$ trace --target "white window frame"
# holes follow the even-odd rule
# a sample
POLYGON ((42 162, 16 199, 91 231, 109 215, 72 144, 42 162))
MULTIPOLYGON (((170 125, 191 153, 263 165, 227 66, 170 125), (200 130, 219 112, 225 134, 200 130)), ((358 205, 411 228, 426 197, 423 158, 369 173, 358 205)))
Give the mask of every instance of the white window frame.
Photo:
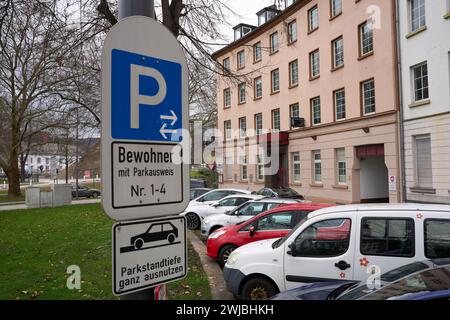
POLYGON ((321 184, 322 182, 322 164, 321 151, 319 150, 314 150, 313 152, 312 150, 313 170, 313 181, 317 184, 321 184))
POLYGON ((238 103, 241 104, 245 103, 246 101, 246 84, 244 83, 240 83, 238 87, 238 103))
POLYGON ((346 119, 346 100, 345 89, 339 89, 335 91, 334 92, 333 96, 335 108, 335 117, 336 121, 341 121, 346 119), (343 97, 338 98, 338 94, 340 94, 343 93, 343 97), (338 109, 342 108, 341 109, 341 110, 338 109))
POLYGON ((342 13, 342 0, 330 0, 331 14, 331 18, 335 17, 340 14, 342 13))
POLYGON ((311 99, 311 103, 312 121, 312 125, 315 126, 320 125, 321 123, 321 101, 320 97, 316 97, 311 99), (317 117, 316 118, 318 112, 318 116, 319 122, 316 123, 317 117), (314 103, 318 101, 318 104, 314 103), (317 105, 319 109, 317 111, 317 105))
POLYGON ((242 69, 245 68, 245 51, 243 50, 237 53, 237 65, 238 69, 242 69))
POLYGON ((270 53, 273 54, 279 51, 279 45, 278 32, 275 32, 270 35, 270 53))
POLYGON ((298 86, 299 82, 298 64, 298 60, 297 59, 295 60, 290 62, 289 65, 289 83, 290 87, 298 86), (295 69, 294 67, 295 65, 295 69))
POLYGON ((232 138, 231 125, 231 120, 227 120, 225 121, 224 122, 224 130, 225 138, 226 140, 230 140, 232 138), (229 127, 226 126, 229 125, 229 127))
POLYGON ((412 67, 411 66, 412 86, 413 91, 412 89, 413 100, 414 102, 418 102, 429 99, 429 87, 428 66, 427 61, 424 62, 419 64, 412 67), (420 67, 420 75, 417 79, 416 77, 416 72, 420 67), (419 89, 416 84, 418 79, 420 79, 421 86, 419 89), (418 100, 418 93, 421 92, 422 98, 418 100), (425 66, 426 75, 424 75, 424 68, 425 66))
POLYGON ((280 109, 274 109, 271 111, 272 115, 272 132, 280 132, 281 128, 281 114, 280 109))
POLYGON ((278 68, 271 71, 271 93, 276 93, 280 92, 280 73, 278 68), (276 78, 275 76, 276 74, 276 78))
POLYGON ((332 41, 333 61, 333 68, 337 68, 343 66, 344 64, 344 43, 343 36, 341 36, 332 41), (341 47, 337 46, 337 45, 340 41, 341 45, 341 47))
POLYGON ((243 117, 239 118, 239 137, 241 138, 245 138, 247 134, 247 128, 246 117, 243 117))
POLYGON ((224 108, 226 108, 226 109, 231 107, 231 89, 229 88, 225 88, 223 92, 224 92, 224 108))
POLYGON ((292 181, 295 183, 300 183, 301 181, 301 161, 300 154, 299 152, 295 152, 291 154, 292 164, 292 181), (295 172, 298 171, 298 173, 295 172))
POLYGON ((262 46, 260 41, 253 46, 253 52, 254 62, 258 62, 262 60, 262 46))
POLYGON ((259 77, 255 78, 254 81, 254 87, 255 85, 254 92, 254 98, 257 99, 262 98, 263 93, 262 78, 260 75, 259 77))
POLYGON ((230 58, 228 57, 224 59, 223 60, 222 65, 225 72, 229 72, 231 67, 230 62, 230 58))
POLYGON ((433 169, 432 164, 433 164, 432 155, 432 144, 431 137, 432 136, 430 134, 422 135, 415 136, 413 137, 414 145, 414 179, 415 187, 418 188, 432 189, 433 187, 433 174, 427 175, 430 179, 431 180, 428 185, 419 180, 420 178, 418 159, 419 154, 418 153, 418 149, 417 142, 420 140, 428 140, 430 145, 430 153, 426 153, 430 155, 430 158, 429 169, 432 173, 433 169))
POLYGON ((262 135, 263 133, 263 118, 262 113, 260 113, 255 115, 255 131, 257 136, 262 135))
POLYGON ((248 169, 247 156, 243 156, 241 157, 240 170, 240 175, 241 181, 247 181, 248 179, 248 169))
POLYGON ((288 44, 291 44, 297 41, 298 36, 297 29, 297 22, 298 21, 294 20, 288 23, 288 44))
POLYGON ((347 171, 345 155, 345 148, 338 148, 336 149, 335 150, 336 162, 336 166, 337 184, 340 185, 346 185, 347 183, 347 177, 346 175, 347 171))
POLYGON ((264 167, 264 159, 263 155, 257 155, 256 158, 256 180, 259 181, 264 181, 265 176, 264 167))
POLYGON ((373 79, 369 79, 371 80, 367 80, 361 83, 361 87, 360 90, 361 90, 363 114, 364 116, 371 115, 376 113, 376 97, 375 80, 373 79), (366 94, 365 85, 369 83, 373 83, 373 87, 372 92, 373 90, 373 111, 367 112, 366 111, 366 94))
POLYGON ((409 18, 410 22, 409 24, 410 32, 414 32, 426 26, 426 4, 425 0, 408 0, 409 8, 409 18), (418 15, 416 18, 414 15, 416 12, 418 15), (414 4, 418 4, 417 6, 414 4))
POLYGON ((359 25, 359 31, 358 29, 359 37, 359 48, 360 52, 359 53, 360 57, 363 57, 370 54, 374 52, 373 31, 373 27, 372 20, 368 20, 359 25), (369 28, 366 32, 366 28, 365 30, 366 25, 369 28), (366 34, 369 38, 365 38, 366 34))
POLYGON ((318 5, 314 5, 311 9, 308 10, 308 28, 309 32, 312 32, 318 29, 319 27, 319 18, 318 5), (314 26, 313 24, 315 21, 316 25, 314 26), (315 12, 317 14, 312 14, 315 12), (316 19, 314 20, 313 18, 315 17, 316 19))
POLYGON ((316 50, 310 53, 310 72, 311 80, 320 76, 320 51, 318 50, 316 50))

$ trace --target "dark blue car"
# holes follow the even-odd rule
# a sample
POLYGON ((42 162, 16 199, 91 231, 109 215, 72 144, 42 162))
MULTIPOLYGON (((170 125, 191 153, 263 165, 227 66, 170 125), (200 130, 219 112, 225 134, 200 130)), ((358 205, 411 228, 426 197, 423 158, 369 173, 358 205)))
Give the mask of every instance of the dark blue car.
POLYGON ((368 284, 351 281, 335 281, 314 283, 284 292, 273 297, 274 300, 450 300, 450 258, 444 258, 413 263, 393 270, 382 275, 380 279, 380 286, 377 288, 370 289, 368 284))

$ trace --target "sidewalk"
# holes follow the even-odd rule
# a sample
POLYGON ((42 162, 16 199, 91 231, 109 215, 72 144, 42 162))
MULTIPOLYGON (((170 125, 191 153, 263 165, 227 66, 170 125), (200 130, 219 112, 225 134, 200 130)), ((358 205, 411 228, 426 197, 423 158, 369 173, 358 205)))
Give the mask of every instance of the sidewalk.
MULTIPOLYGON (((0 206, 0 211, 18 210, 27 209, 26 205, 23 203, 21 204, 4 205, 0 206)), ((101 203, 101 199, 86 199, 82 200, 74 200, 72 201, 72 205, 79 205, 88 204, 101 203)))
POLYGON ((192 231, 188 230, 187 236, 188 240, 192 245, 194 249, 199 256, 204 270, 207 275, 212 295, 214 300, 235 300, 232 294, 228 291, 227 291, 222 271, 217 263, 211 259, 206 255, 206 247, 204 244, 192 231))

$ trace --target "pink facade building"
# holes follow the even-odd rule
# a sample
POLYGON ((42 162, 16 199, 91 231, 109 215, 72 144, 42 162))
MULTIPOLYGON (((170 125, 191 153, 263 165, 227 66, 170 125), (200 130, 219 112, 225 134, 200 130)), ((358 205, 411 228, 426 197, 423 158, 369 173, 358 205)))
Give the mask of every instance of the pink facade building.
POLYGON ((238 187, 257 191, 263 187, 283 186, 292 188, 311 200, 344 204, 364 202, 400 202, 399 124, 399 116, 395 14, 395 2, 382 0, 365 1, 319 0, 298 0, 281 12, 270 6, 258 13, 260 26, 239 25, 235 29, 235 41, 214 54, 215 60, 223 66, 224 75, 219 77, 217 92, 219 129, 223 132, 224 154, 220 187, 238 187), (280 137, 279 157, 280 169, 269 173, 264 163, 264 155, 252 147, 270 139, 275 135, 280 137))

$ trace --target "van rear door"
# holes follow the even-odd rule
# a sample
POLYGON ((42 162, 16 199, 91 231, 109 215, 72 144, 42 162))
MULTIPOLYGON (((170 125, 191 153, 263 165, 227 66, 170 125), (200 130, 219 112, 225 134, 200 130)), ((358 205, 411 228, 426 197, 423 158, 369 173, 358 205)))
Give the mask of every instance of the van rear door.
POLYGON ((352 216, 356 217, 354 212, 334 214, 331 217, 325 215, 313 218, 309 221, 288 239, 285 245, 285 285, 287 290, 294 288, 307 283, 340 280, 351 280, 353 277, 353 268, 356 227, 353 222, 352 216))
POLYGON ((358 212, 357 233, 358 240, 356 246, 354 266, 354 280, 365 281, 372 275, 378 276, 391 270, 418 260, 422 260, 423 255, 415 248, 418 241, 418 233, 421 229, 412 212, 406 211, 395 212, 391 210, 384 211, 362 211, 358 212))

